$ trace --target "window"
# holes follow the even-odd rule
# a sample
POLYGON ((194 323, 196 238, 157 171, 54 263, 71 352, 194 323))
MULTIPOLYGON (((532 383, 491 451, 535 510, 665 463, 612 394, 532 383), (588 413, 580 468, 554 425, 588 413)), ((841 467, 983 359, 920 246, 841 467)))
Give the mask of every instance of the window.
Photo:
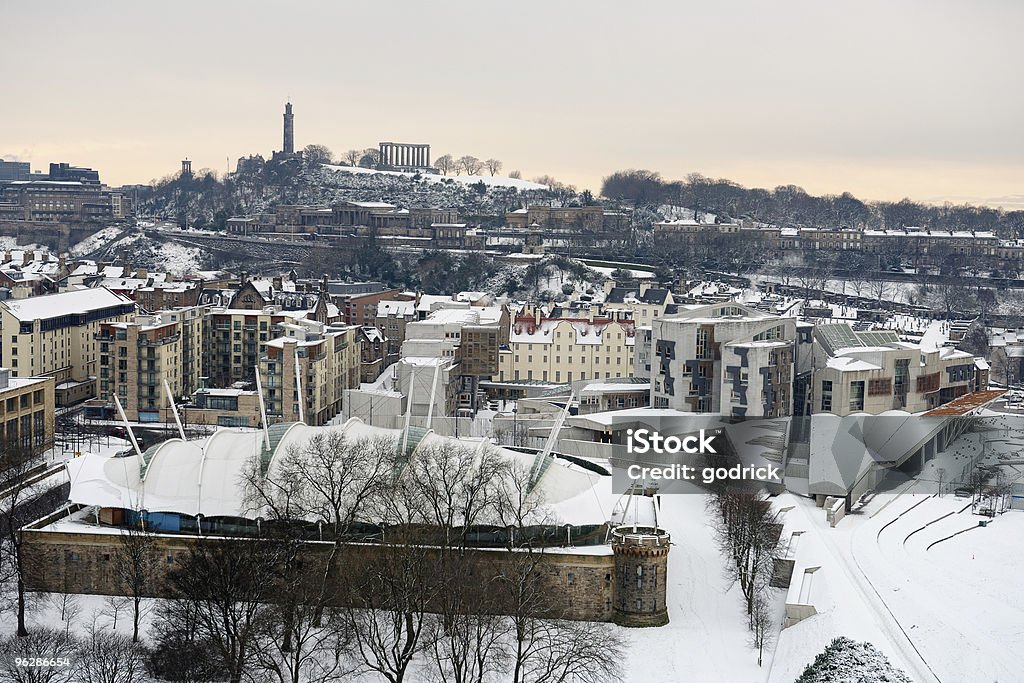
POLYGON ((822 382, 821 406, 821 410, 825 412, 831 412, 832 408, 832 381, 826 380, 822 382))
POLYGON ((855 411, 864 410, 865 381, 854 381, 850 383, 850 394, 849 409, 855 411))

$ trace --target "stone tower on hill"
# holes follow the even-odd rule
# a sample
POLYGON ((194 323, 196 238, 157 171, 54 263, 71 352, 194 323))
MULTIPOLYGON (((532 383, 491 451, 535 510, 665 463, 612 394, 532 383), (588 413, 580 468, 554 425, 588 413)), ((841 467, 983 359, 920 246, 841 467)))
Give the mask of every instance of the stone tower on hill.
POLYGON ((285 110, 283 116, 284 120, 283 129, 283 145, 282 152, 285 154, 294 154, 294 116, 292 112, 292 105, 289 101, 285 106, 285 110))

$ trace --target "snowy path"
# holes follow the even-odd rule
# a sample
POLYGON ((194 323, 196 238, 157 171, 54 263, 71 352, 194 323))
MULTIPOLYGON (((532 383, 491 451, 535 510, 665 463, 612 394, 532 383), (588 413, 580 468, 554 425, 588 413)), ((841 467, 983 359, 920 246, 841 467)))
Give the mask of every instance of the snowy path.
POLYGON ((936 677, 911 640, 902 626, 889 609, 881 594, 872 582, 853 549, 853 539, 826 533, 821 536, 834 557, 834 564, 846 577, 851 585, 857 592, 856 600, 870 610, 872 621, 878 630, 885 635, 892 646, 898 649, 902 659, 897 665, 905 669, 915 681, 932 682, 940 680, 936 677))
POLYGON ((724 577, 724 559, 716 545, 705 508, 706 495, 681 494, 662 496, 661 524, 671 532, 673 545, 669 557, 668 580, 669 624, 660 628, 620 630, 630 641, 623 667, 626 683, 656 683, 676 681, 740 681, 753 683, 766 680, 772 655, 766 648, 764 666, 758 668, 756 651, 750 646, 742 597, 737 586, 729 586, 724 577))

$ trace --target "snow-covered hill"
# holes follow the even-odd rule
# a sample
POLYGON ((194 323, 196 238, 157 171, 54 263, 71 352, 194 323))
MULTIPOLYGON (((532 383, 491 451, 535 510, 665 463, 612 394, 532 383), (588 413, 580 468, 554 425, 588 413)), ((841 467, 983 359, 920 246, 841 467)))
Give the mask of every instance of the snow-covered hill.
POLYGON ((378 175, 378 174, 400 176, 411 178, 418 176, 427 182, 435 183, 448 182, 454 182, 466 185, 474 185, 482 183, 488 187, 509 187, 524 190, 544 191, 550 189, 548 185, 520 179, 501 176, 464 175, 456 175, 452 176, 427 173, 417 173, 369 169, 356 166, 325 165, 325 168, 346 173, 378 175))

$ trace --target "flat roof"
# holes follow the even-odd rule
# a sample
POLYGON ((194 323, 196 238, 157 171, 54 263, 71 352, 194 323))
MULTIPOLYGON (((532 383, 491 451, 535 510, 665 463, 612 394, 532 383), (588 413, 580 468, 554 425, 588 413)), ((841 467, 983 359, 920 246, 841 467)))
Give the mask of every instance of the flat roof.
POLYGON ((125 304, 134 304, 132 300, 102 287, 79 290, 15 300, 7 300, 2 303, 18 321, 30 321, 55 318, 125 304))
POLYGON ((978 391, 963 395, 944 405, 924 413, 925 416, 955 416, 964 415, 974 410, 985 406, 1006 393, 1005 389, 978 391))

